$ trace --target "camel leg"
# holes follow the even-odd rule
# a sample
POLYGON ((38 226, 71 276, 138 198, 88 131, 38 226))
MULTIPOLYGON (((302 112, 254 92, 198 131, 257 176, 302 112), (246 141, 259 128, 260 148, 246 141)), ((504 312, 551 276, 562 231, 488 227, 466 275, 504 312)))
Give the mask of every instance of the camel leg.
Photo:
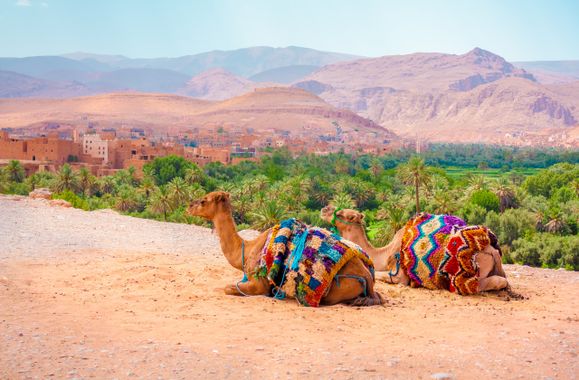
MULTIPOLYGON (((476 261, 479 268, 479 292, 494 290, 499 290, 507 287, 508 283, 505 277, 494 275, 489 276, 495 269, 496 256, 495 258, 495 254, 483 251, 476 256, 476 261)), ((497 258, 500 260, 500 257, 497 258)))
POLYGON ((344 265, 344 267, 338 272, 337 276, 354 276, 358 278, 340 277, 334 280, 328 293, 322 300, 322 303, 326 305, 334 305, 340 303, 348 303, 355 306, 366 306, 379 305, 383 303, 381 296, 374 290, 374 281, 370 272, 359 258, 354 258, 344 265), (362 277, 365 281, 366 289, 364 288, 364 284, 357 279, 362 277), (363 295, 366 290, 366 296, 363 295))
POLYGON ((266 279, 260 279, 250 278, 248 282, 229 285, 224 288, 224 292, 228 295, 243 296, 268 295, 270 288, 270 286, 266 279))
POLYGON ((506 278, 496 275, 490 276, 479 280, 479 291, 482 292, 484 291, 499 290, 506 288, 508 285, 506 278))

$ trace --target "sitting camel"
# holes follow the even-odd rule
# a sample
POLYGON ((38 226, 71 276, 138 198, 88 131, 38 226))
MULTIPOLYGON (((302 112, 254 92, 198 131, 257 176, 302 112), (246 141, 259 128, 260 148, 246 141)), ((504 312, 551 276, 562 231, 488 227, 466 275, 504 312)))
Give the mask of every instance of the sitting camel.
POLYGON ((337 228, 341 236, 358 244, 372 258, 376 271, 390 271, 385 275, 381 275, 380 279, 390 283, 399 283, 416 287, 422 286, 431 289, 446 289, 463 295, 508 288, 508 283, 502 266, 500 249, 495 234, 484 226, 468 226, 459 218, 449 215, 432 215, 423 213, 410 220, 403 228, 396 232, 391 242, 380 249, 373 246, 368 241, 363 224, 364 214, 351 209, 337 209, 330 204, 321 210, 321 217, 337 228))
POLYGON ((295 297, 304 306, 332 305, 343 303, 358 306, 382 305, 382 298, 374 289, 373 269, 370 258, 354 243, 337 237, 326 230, 314 227, 309 228, 295 219, 289 219, 262 233, 255 240, 247 241, 238 236, 233 218, 229 193, 218 191, 213 192, 190 204, 188 214, 212 221, 219 237, 222 252, 230 264, 243 272, 244 278, 240 282, 225 287, 225 293, 229 295, 272 295, 276 298, 282 298, 286 295, 295 297))

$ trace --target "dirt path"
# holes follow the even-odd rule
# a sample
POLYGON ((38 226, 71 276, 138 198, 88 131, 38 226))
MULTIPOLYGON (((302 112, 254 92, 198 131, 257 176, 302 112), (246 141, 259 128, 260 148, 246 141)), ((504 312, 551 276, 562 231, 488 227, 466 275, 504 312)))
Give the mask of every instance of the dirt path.
POLYGON ((217 241, 210 231, 199 227, 156 222, 121 216, 111 212, 89 212, 48 206, 42 201, 1 199, 0 204, 0 379, 55 378, 147 378, 158 379, 226 378, 241 379, 270 378, 366 378, 375 379, 443 378, 445 373, 459 379, 516 378, 573 379, 579 375, 577 352, 579 333, 579 273, 506 265, 506 270, 514 288, 529 298, 518 302, 494 295, 462 297, 440 292, 378 284, 379 291, 391 301, 388 307, 354 308, 342 306, 311 309, 300 307, 294 300, 278 301, 263 297, 243 298, 225 296, 220 288, 242 277, 221 257, 217 241))

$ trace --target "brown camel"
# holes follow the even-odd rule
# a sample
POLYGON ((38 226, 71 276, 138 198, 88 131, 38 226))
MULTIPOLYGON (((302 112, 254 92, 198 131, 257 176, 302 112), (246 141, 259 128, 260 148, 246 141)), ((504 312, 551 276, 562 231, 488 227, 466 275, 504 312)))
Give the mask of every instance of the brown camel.
MULTIPOLYGON (((256 239, 249 241, 242 239, 237 232, 235 223, 232 216, 232 210, 229 193, 218 191, 208 194, 202 198, 191 203, 188 209, 188 215, 203 217, 208 220, 212 221, 219 238, 222 251, 228 262, 235 268, 240 270, 248 277, 248 281, 229 285, 224 288, 225 293, 229 295, 270 295, 272 286, 266 278, 254 276, 259 263, 264 246, 270 230, 262 232, 256 239)), ((339 283, 334 279, 326 295, 322 298, 321 303, 325 305, 332 305, 343 303, 358 306, 369 306, 382 304, 382 298, 374 289, 374 279, 372 274, 360 259, 356 257, 347 262, 338 272, 336 277, 341 276, 339 283), (361 285, 364 281, 366 286, 361 285)))
MULTIPOLYGON (((363 224, 364 214, 352 209, 336 209, 333 205, 328 205, 321 210, 321 217, 326 221, 333 224, 337 229, 342 237, 357 244, 372 258, 376 271, 389 271, 376 276, 379 279, 390 283, 411 284, 410 278, 404 270, 396 270, 398 260, 395 258, 395 254, 400 253, 405 228, 398 230, 390 243, 383 247, 377 249, 368 241, 363 224)), ((500 251, 489 245, 483 250, 474 255, 478 270, 478 292, 497 290, 508 288, 508 283, 502 265, 500 251)))

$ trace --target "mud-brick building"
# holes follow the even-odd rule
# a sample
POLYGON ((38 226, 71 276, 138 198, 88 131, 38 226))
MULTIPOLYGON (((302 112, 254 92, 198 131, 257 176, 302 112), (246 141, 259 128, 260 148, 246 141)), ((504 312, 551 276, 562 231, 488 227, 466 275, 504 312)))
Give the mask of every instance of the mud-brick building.
POLYGON ((6 159, 27 160, 27 142, 23 140, 19 140, 10 138, 8 132, 4 131, 0 131, 0 159, 6 159))
POLYGON ((27 140, 20 140, 10 139, 7 132, 3 131, 0 134, 0 158, 49 162, 56 164, 61 164, 73 160, 78 160, 81 155, 81 145, 70 140, 60 140, 57 133, 50 134, 48 137, 40 137, 27 140))

